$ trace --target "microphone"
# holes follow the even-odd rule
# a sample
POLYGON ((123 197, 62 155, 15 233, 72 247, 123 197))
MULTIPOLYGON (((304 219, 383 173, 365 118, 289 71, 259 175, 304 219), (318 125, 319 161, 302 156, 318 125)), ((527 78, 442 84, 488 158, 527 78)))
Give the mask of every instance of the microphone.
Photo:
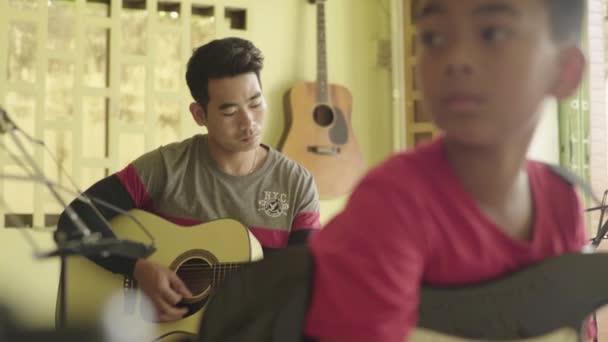
MULTIPOLYGON (((36 256, 43 258, 57 256, 82 255, 89 256, 99 256, 103 257, 116 256, 132 259, 145 258, 153 254, 156 250, 154 237, 138 219, 130 213, 116 206, 94 197, 90 197, 74 191, 46 179, 42 179, 39 177, 32 177, 0 173, 0 180, 4 179, 39 184, 75 195, 76 199, 84 203, 91 208, 95 210, 94 202, 113 211, 128 217, 137 225, 150 240, 148 244, 136 241, 121 239, 117 237, 101 237, 100 233, 96 232, 91 232, 88 228, 84 231, 78 229, 79 235, 69 238, 64 235, 58 238, 56 250, 48 252, 40 252, 40 250, 34 243, 32 246, 36 256)), ((84 223, 80 219, 78 215, 69 218, 84 223)), ((66 210, 72 210, 71 206, 67 206, 66 210)), ((0 205, 3 204, 0 197, 0 205)), ((105 220, 103 223, 109 225, 105 220)), ((64 233, 58 230, 57 233, 64 233)))
MULTIPOLYGON (((38 253, 38 257, 66 256, 73 255, 81 255, 89 257, 121 257, 134 260, 142 258, 146 258, 156 251, 155 243, 155 239, 141 222, 130 213, 114 205, 97 198, 87 196, 81 193, 76 198, 90 207, 98 216, 107 227, 112 231, 111 226, 97 209, 93 203, 96 203, 128 217, 150 238, 151 244, 146 244, 138 241, 122 239, 118 237, 102 237, 100 232, 92 232, 87 235, 81 236, 75 239, 68 239, 64 232, 58 230, 57 233, 60 233, 56 250, 42 254, 38 253)), ((75 214, 79 221, 83 222, 69 204, 66 209, 71 211, 75 214)), ((75 217, 68 215, 74 224, 75 217)))
POLYGON ((69 240, 59 244, 57 249, 49 252, 41 252, 37 253, 37 257, 42 258, 61 256, 81 255, 88 257, 101 257, 105 258, 113 256, 122 257, 132 259, 146 258, 157 250, 154 246, 135 241, 116 238, 92 238, 86 237, 79 240, 69 240))

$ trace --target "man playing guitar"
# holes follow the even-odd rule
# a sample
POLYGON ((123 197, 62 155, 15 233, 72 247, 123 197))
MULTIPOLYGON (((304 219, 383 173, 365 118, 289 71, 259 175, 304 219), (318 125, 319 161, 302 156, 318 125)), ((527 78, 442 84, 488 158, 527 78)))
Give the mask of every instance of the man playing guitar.
MULTIPOLYGON (((305 242, 310 233, 320 228, 318 196, 313 178, 307 170, 261 141, 267 107, 262 91, 260 75, 263 65, 262 53, 251 42, 238 38, 226 38, 213 41, 196 49, 188 62, 186 80, 194 101, 188 107, 196 124, 207 128, 207 134, 194 136, 183 141, 160 147, 139 157, 120 171, 94 184, 84 193, 113 204, 124 210, 138 208, 151 212, 180 225, 192 225, 221 218, 234 218, 247 226, 266 251, 305 242)), ((131 260, 115 257, 91 259, 107 270, 133 276, 141 290, 148 295, 155 307, 159 322, 181 319, 187 309, 175 306, 182 298, 191 296, 190 291, 173 271, 165 266, 145 259, 131 260)), ((75 201, 70 204, 91 228, 106 237, 115 235, 90 208, 82 202, 75 201)), ((56 241, 77 238, 78 233, 65 211, 59 219, 56 241)), ((114 217, 116 213, 100 207, 101 214, 107 219, 114 217)))

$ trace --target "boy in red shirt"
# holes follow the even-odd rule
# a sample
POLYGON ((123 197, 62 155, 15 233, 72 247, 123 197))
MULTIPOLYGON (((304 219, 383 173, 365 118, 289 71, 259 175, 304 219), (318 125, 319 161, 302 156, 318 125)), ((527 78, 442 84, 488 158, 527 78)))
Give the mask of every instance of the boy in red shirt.
POLYGON ((549 257, 580 250, 587 241, 580 202, 574 188, 543 164, 526 160, 526 153, 540 117, 539 108, 546 97, 565 98, 576 90, 584 73, 585 59, 578 45, 585 2, 578 0, 420 0, 416 6, 419 53, 417 72, 425 109, 444 134, 432 143, 412 151, 396 155, 368 174, 355 190, 345 209, 309 242, 315 263, 312 300, 305 327, 305 334, 321 341, 403 341, 415 326, 421 284, 457 286, 487 281, 549 257))

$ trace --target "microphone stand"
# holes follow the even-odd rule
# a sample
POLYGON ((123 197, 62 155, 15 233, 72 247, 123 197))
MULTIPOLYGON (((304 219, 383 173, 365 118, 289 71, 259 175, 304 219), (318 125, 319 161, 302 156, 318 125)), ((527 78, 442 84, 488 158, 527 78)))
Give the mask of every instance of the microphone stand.
POLYGON ((597 206, 586 210, 588 212, 596 210, 601 210, 599 219, 598 223, 598 227, 596 235, 592 240, 592 246, 595 250, 601 242, 605 238, 608 233, 608 220, 604 223, 604 218, 607 207, 606 203, 608 196, 608 190, 606 190, 603 195, 601 203, 597 206))
MULTIPOLYGON (((23 144, 16 134, 17 127, 8 117, 5 111, 0 108, 0 132, 8 133, 15 145, 22 154, 26 161, 28 166, 31 168, 34 173, 32 176, 41 179, 45 179, 44 174, 31 155, 28 153, 23 144)), ((80 218, 76 212, 63 200, 54 187, 48 182, 44 182, 51 194, 65 209, 69 217, 85 239, 91 239, 95 240, 100 238, 100 234, 92 232, 80 218)))
POLYGON ((59 194, 54 183, 48 180, 39 166, 25 148, 23 143, 16 133, 20 132, 31 141, 44 145, 44 143, 29 136, 15 125, 6 112, 0 106, 0 134, 8 134, 15 145, 33 172, 25 179, 38 183, 42 183, 49 191, 55 200, 61 204, 69 218, 82 236, 81 240, 63 242, 55 251, 43 253, 36 253, 37 257, 42 258, 60 256, 60 280, 57 303, 59 309, 56 313, 56 323, 59 328, 65 328, 67 298, 66 294, 67 268, 66 257, 72 255, 92 256, 97 255, 104 257, 114 255, 137 259, 146 257, 152 254, 155 250, 154 238, 137 219, 123 210, 101 200, 91 199, 81 194, 77 194, 79 200, 83 201, 89 205, 99 214, 92 202, 95 202, 127 215, 136 222, 151 239, 151 244, 147 245, 137 242, 112 238, 103 238, 99 232, 92 232, 72 207, 67 204, 59 194))

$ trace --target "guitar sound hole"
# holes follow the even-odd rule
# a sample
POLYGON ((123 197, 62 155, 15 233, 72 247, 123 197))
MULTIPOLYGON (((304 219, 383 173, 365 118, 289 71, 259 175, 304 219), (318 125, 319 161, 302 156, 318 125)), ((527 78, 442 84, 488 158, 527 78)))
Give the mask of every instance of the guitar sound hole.
POLYGON ((211 265, 206 260, 199 258, 193 258, 186 261, 179 266, 176 272, 179 277, 185 284, 194 296, 198 296, 211 287, 213 275, 211 265))
POLYGON ((333 111, 329 106, 325 105, 319 105, 314 109, 313 116, 315 123, 316 123, 322 127, 326 127, 330 125, 331 125, 334 120, 334 115, 333 111))

